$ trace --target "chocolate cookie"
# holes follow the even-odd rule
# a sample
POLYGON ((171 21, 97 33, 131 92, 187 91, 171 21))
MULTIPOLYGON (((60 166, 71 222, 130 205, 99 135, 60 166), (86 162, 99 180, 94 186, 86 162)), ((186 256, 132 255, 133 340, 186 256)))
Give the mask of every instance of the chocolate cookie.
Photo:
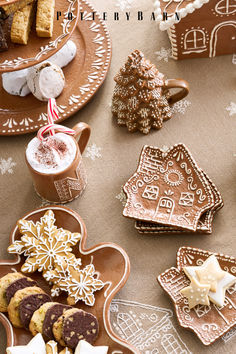
POLYGON ((0 312, 7 312, 8 304, 6 297, 6 290, 9 286, 12 283, 16 280, 24 277, 24 275, 18 272, 12 272, 14 273, 9 273, 4 276, 0 279, 0 312))
POLYGON ((14 281, 14 282, 10 284, 6 290, 6 298, 9 305, 11 298, 15 295, 16 291, 23 289, 27 287, 37 286, 37 282, 29 278, 25 277, 19 279, 14 281))
POLYGON ((24 327, 28 329, 31 318, 32 317, 34 312, 42 305, 47 302, 51 302, 51 299, 49 295, 45 294, 34 294, 26 297, 21 301, 19 308, 20 319, 24 327))
POLYGON ((54 339, 53 330, 52 332, 53 325, 63 313, 67 310, 71 308, 70 306, 61 304, 56 304, 48 309, 45 316, 43 324, 43 335, 47 338, 45 339, 50 340, 54 339))
POLYGON ((62 336, 67 346, 73 349, 77 346, 78 342, 83 339, 84 340, 91 344, 95 341, 98 335, 99 331, 99 325, 96 317, 90 313, 80 310, 79 310, 74 313, 68 316, 67 316, 65 312, 65 318, 63 324, 62 336))
POLYGON ((38 294, 45 294, 45 292, 40 288, 35 286, 33 287, 28 287, 17 291, 13 297, 12 298, 7 308, 9 318, 13 326, 17 328, 22 328, 24 327, 22 323, 20 318, 19 307, 23 299, 29 296, 29 295, 38 294))

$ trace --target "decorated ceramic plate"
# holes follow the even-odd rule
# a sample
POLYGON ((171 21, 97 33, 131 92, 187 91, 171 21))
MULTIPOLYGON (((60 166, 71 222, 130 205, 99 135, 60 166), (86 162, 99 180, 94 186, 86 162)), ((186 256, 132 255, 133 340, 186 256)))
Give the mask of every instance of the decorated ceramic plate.
POLYGON ((0 60, 0 72, 12 71, 22 69, 39 63, 57 52, 68 40, 76 27, 78 19, 79 4, 79 0, 56 0, 53 33, 52 38, 44 38, 36 36, 35 23, 33 23, 32 28, 27 45, 14 44, 9 39, 8 47, 10 48, 6 51, 1 53, 0 60), (60 12, 62 16, 58 16, 60 12))
MULTIPOLYGON (((83 0, 80 1, 81 6, 80 8, 83 13, 83 20, 78 22, 78 25, 71 38, 77 44, 77 54, 74 60, 66 67, 63 70, 66 80, 66 85, 62 94, 58 97, 57 102, 60 117, 59 121, 62 121, 69 117, 82 108, 92 97, 102 84, 109 68, 111 56, 111 45, 108 31, 105 24, 100 18, 98 13, 92 18, 93 7, 83 0)), ((0 82, 0 135, 14 135, 28 133, 35 131, 47 123, 47 103, 38 101, 32 94, 25 97, 13 96, 4 91, 0 82)))
MULTIPOLYGON (((94 293, 94 306, 89 306, 81 301, 77 302, 74 306, 94 314, 98 318, 99 324, 99 335, 94 345, 105 345, 109 346, 109 354, 113 354, 118 353, 122 354, 140 353, 135 348, 130 345, 124 340, 119 338, 112 330, 109 317, 109 309, 111 301, 115 295, 124 285, 128 278, 130 270, 129 258, 123 249, 117 245, 112 243, 105 243, 99 244, 88 249, 86 247, 87 232, 83 221, 80 216, 70 209, 60 206, 48 206, 32 211, 22 219, 35 221, 39 221, 48 210, 52 210, 55 216, 55 225, 59 228, 61 227, 72 232, 76 232, 81 234, 81 238, 79 243, 73 247, 73 252, 77 258, 81 258, 82 266, 86 268, 87 265, 93 265, 100 280, 104 284, 103 288, 94 293)), ((13 327, 5 314, 0 313, 0 320, 6 329, 8 346, 17 345, 23 345, 29 342, 32 337, 30 333, 23 329, 17 329, 13 327)), ((22 265, 27 259, 23 256, 15 255, 15 258, 11 260, 0 261, 0 278, 13 271, 20 271, 22 265)), ((50 294, 50 288, 46 280, 42 277, 42 273, 36 272, 29 275, 32 279, 36 280, 39 285, 46 293, 50 294)), ((16 240, 19 240, 21 236, 17 224, 13 230, 10 237, 10 245, 16 240)), ((53 297, 53 301, 66 303, 67 293, 63 292, 64 295, 53 297)))

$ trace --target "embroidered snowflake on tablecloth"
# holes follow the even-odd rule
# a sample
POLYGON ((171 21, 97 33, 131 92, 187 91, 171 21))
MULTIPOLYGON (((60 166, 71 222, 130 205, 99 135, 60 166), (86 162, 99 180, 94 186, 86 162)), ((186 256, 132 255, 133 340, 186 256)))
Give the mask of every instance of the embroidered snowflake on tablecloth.
POLYGON ((232 102, 230 102, 230 105, 226 107, 226 109, 229 113, 230 116, 234 115, 235 113, 236 115, 236 103, 232 102))
POLYGON ((172 111, 172 113, 179 113, 184 114, 188 106, 189 107, 191 104, 191 102, 187 100, 182 100, 178 102, 177 102, 173 105, 171 109, 172 111))
POLYGON ((115 198, 119 200, 122 204, 124 206, 125 206, 127 199, 127 198, 123 190, 123 187, 121 187, 121 190, 119 194, 117 194, 115 198))
POLYGON ((74 246, 81 240, 81 233, 72 233, 61 228, 59 230, 55 225, 55 220, 54 213, 49 209, 40 220, 35 223, 30 220, 26 220, 22 219, 18 221, 18 227, 21 234, 23 234, 20 241, 14 241, 14 243, 8 247, 8 252, 19 255, 23 254, 27 257, 25 263, 21 266, 21 271, 27 273, 32 273, 37 270, 43 273, 48 270, 52 270, 54 266, 54 260, 56 256, 75 258, 75 256, 69 252, 73 251, 70 246, 74 246))
POLYGON ((16 163, 14 162, 13 161, 11 157, 7 159, 0 158, 0 170, 2 175, 7 174, 5 173, 13 174, 13 167, 16 166, 16 163))
POLYGON ((93 264, 87 265, 84 269, 80 269, 81 264, 80 259, 71 262, 66 259, 62 257, 56 257, 55 262, 55 269, 51 271, 47 271, 44 275, 44 278, 48 281, 54 284, 51 294, 53 297, 56 292, 56 296, 60 291, 68 292, 67 303, 70 305, 75 305, 81 299, 86 305, 93 306, 95 302, 94 292, 103 288, 104 286, 103 282, 97 278, 97 275, 93 264))
POLYGON ((167 49, 163 47, 162 47, 160 51, 155 51, 157 52, 153 53, 157 55, 157 59, 158 61, 165 60, 163 61, 168 62, 169 58, 172 58, 172 51, 169 47, 169 49, 167 49))
POLYGON ((85 157, 90 158, 94 161, 97 158, 101 158, 102 156, 100 152, 102 149, 102 148, 97 146, 97 145, 93 143, 91 146, 87 147, 85 154, 85 157))
POLYGON ((232 63, 236 65, 236 54, 233 54, 232 61, 232 63))
POLYGON ((116 0, 116 7, 119 7, 121 11, 124 11, 130 9, 132 4, 134 0, 116 0))

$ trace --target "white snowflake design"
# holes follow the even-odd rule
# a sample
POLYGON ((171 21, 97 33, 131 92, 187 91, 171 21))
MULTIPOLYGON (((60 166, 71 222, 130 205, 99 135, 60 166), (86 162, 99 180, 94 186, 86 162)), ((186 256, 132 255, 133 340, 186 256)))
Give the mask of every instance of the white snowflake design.
POLYGON ((54 285, 51 292, 52 296, 57 296, 60 291, 64 291, 68 293, 67 303, 70 305, 75 305, 81 299, 86 305, 93 306, 95 302, 94 292, 99 290, 103 288, 105 284, 99 279, 93 264, 87 265, 84 269, 80 269, 81 263, 81 259, 74 259, 69 260, 59 256, 57 256, 55 260, 56 267, 54 270, 46 272, 43 277, 49 282, 52 282, 54 285))
POLYGON ((116 0, 116 7, 119 7, 121 11, 124 11, 130 9, 132 4, 135 1, 133 0, 116 0))
POLYGON ((54 267, 54 260, 56 256, 70 257, 75 258, 75 256, 71 253, 72 249, 71 247, 76 245, 81 240, 81 233, 72 233, 61 228, 59 229, 54 225, 56 220, 54 214, 51 210, 48 210, 40 220, 35 223, 30 220, 26 220, 22 219, 18 221, 18 227, 21 234, 23 235, 20 240, 14 241, 13 244, 8 247, 8 252, 12 254, 17 254, 19 255, 24 254, 27 258, 21 268, 21 272, 32 273, 37 270, 40 272, 44 272, 48 270, 52 270, 54 267))
POLYGON ((186 110, 191 104, 191 102, 187 100, 182 100, 180 101, 175 103, 171 109, 172 111, 172 113, 179 113, 184 114, 186 110))
POLYGON ((165 60, 163 61, 168 62, 169 58, 172 58, 172 50, 169 48, 167 49, 163 47, 162 46, 160 51, 155 51, 157 52, 153 53, 157 55, 157 59, 158 61, 165 60))
POLYGON ((16 166, 16 163, 14 162, 13 161, 11 157, 7 159, 0 158, 0 171, 2 175, 7 174, 5 173, 13 174, 13 167, 16 166))
POLYGON ((89 158, 94 161, 97 158, 101 158, 102 156, 100 152, 102 149, 102 148, 97 146, 97 145, 93 143, 91 146, 87 147, 85 154, 85 157, 89 158))
POLYGON ((236 54, 233 54, 232 61, 232 63, 236 65, 236 54))
POLYGON ((119 194, 117 194, 115 198, 119 200, 122 204, 124 206, 125 206, 127 199, 127 198, 123 190, 123 188, 121 185, 121 189, 119 194))
POLYGON ((235 113, 236 115, 236 103, 234 102, 230 102, 229 106, 226 107, 227 112, 228 111, 230 116, 234 115, 235 113))

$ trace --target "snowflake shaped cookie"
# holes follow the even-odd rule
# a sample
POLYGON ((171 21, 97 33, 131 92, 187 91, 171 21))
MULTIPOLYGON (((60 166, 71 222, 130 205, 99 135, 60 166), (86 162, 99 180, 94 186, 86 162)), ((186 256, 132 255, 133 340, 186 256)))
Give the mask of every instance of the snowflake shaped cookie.
POLYGON ((55 269, 47 271, 44 275, 44 278, 48 281, 53 283, 54 285, 51 292, 52 296, 59 295, 60 291, 64 291, 68 292, 67 303, 70 305, 75 305, 81 299, 86 305, 93 306, 95 302, 94 292, 103 288, 105 284, 100 280, 99 280, 97 275, 93 264, 89 264, 84 268, 80 270, 81 260, 79 259, 65 259, 62 257, 56 257, 55 262, 55 269))
POLYGON ((57 256, 65 258, 74 256, 70 253, 72 250, 71 246, 75 246, 80 241, 81 237, 81 233, 72 233, 61 228, 59 230, 55 225, 55 221, 54 213, 49 209, 41 219, 35 223, 32 221, 22 219, 18 221, 18 227, 21 234, 23 235, 19 241, 14 241, 14 243, 8 247, 8 252, 19 255, 24 254, 27 258, 25 262, 22 266, 21 271, 27 273, 32 273, 37 270, 44 273, 54 268, 54 261, 57 256))

